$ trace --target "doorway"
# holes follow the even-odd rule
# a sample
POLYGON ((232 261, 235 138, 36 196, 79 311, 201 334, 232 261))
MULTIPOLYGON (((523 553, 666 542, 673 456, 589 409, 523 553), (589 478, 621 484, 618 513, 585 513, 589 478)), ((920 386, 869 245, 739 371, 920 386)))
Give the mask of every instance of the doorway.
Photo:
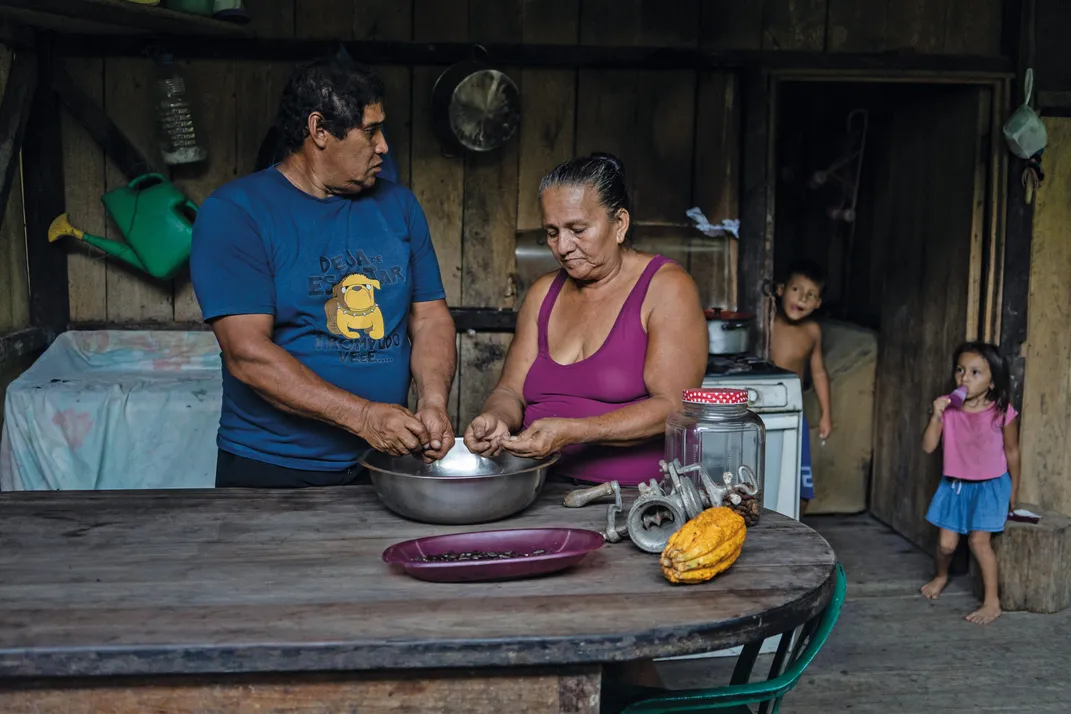
POLYGON ((876 363, 874 367, 871 458, 867 503, 872 514, 917 545, 930 550, 937 533, 925 520, 926 509, 941 477, 940 455, 924 455, 919 445, 933 399, 951 389, 951 354, 961 341, 997 335, 999 312, 1001 195, 1003 160, 998 139, 1002 86, 999 82, 817 81, 782 78, 775 83, 772 177, 774 184, 772 260, 775 280, 782 280, 791 262, 809 258, 825 268, 827 279, 819 318, 871 331, 876 337, 876 363))

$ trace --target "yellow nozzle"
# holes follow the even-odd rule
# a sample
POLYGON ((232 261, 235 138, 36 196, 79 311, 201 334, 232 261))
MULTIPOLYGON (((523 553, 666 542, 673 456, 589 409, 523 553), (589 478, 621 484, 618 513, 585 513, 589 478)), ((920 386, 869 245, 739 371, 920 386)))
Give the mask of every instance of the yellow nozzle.
POLYGON ((67 213, 63 213, 53 220, 48 231, 48 239, 50 243, 54 242, 65 236, 71 236, 81 240, 85 232, 73 226, 70 221, 67 213))

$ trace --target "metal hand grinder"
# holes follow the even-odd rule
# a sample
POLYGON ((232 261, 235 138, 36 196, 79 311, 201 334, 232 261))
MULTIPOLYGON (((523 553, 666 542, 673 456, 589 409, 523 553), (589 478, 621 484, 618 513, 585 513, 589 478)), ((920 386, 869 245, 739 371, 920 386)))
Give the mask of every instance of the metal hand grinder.
POLYGON ((617 527, 617 518, 623 511, 621 488, 617 481, 611 481, 597 486, 570 491, 564 498, 564 506, 573 508, 581 507, 601 498, 614 496, 614 503, 607 508, 607 528, 602 534, 608 542, 615 543, 627 537, 642 550, 653 553, 661 553, 672 534, 707 508, 724 505, 725 501, 739 506, 744 496, 754 497, 758 490, 754 477, 746 467, 742 467, 739 482, 733 483, 734 473, 724 472, 720 483, 714 483, 700 463, 682 467, 677 459, 668 464, 662 460, 659 464, 663 477, 660 483, 654 479, 638 485, 639 494, 630 508, 623 527, 617 527), (690 474, 698 474, 699 486, 690 474))

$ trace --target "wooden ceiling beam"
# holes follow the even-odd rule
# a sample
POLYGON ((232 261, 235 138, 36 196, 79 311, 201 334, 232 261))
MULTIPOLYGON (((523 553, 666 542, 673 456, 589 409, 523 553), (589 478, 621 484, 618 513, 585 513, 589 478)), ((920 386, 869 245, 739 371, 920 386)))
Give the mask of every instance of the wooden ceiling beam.
MULTIPOLYGON (((1009 58, 988 56, 928 55, 892 53, 865 54, 775 51, 711 51, 700 49, 657 47, 605 47, 574 45, 484 44, 488 62, 504 66, 600 69, 629 68, 662 69, 784 69, 874 71, 901 70, 958 73, 983 73, 1012 76, 1014 64, 1009 58)), ((57 51, 68 56, 144 56, 149 44, 171 46, 186 59, 211 59, 285 61, 298 61, 337 53, 340 41, 320 40, 244 38, 226 39, 157 36, 149 40, 135 36, 63 35, 57 41, 57 51)), ((361 41, 342 43, 357 62, 368 64, 448 65, 472 57, 474 45, 466 42, 441 43, 361 41)))

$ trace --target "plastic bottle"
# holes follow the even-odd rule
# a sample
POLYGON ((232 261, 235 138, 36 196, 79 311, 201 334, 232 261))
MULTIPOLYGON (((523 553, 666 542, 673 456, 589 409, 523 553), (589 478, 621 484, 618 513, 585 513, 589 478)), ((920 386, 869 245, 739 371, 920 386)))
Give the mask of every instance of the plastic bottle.
POLYGON ((188 99, 185 79, 175 64, 173 55, 165 53, 160 55, 156 63, 157 71, 156 89, 157 95, 157 121, 161 153, 165 162, 170 165, 194 163, 204 160, 207 156, 207 152, 199 143, 193 115, 188 99))
POLYGON ((963 405, 967 397, 968 391, 966 386, 961 386, 947 396, 950 401, 950 405, 956 408, 961 408, 963 405))

